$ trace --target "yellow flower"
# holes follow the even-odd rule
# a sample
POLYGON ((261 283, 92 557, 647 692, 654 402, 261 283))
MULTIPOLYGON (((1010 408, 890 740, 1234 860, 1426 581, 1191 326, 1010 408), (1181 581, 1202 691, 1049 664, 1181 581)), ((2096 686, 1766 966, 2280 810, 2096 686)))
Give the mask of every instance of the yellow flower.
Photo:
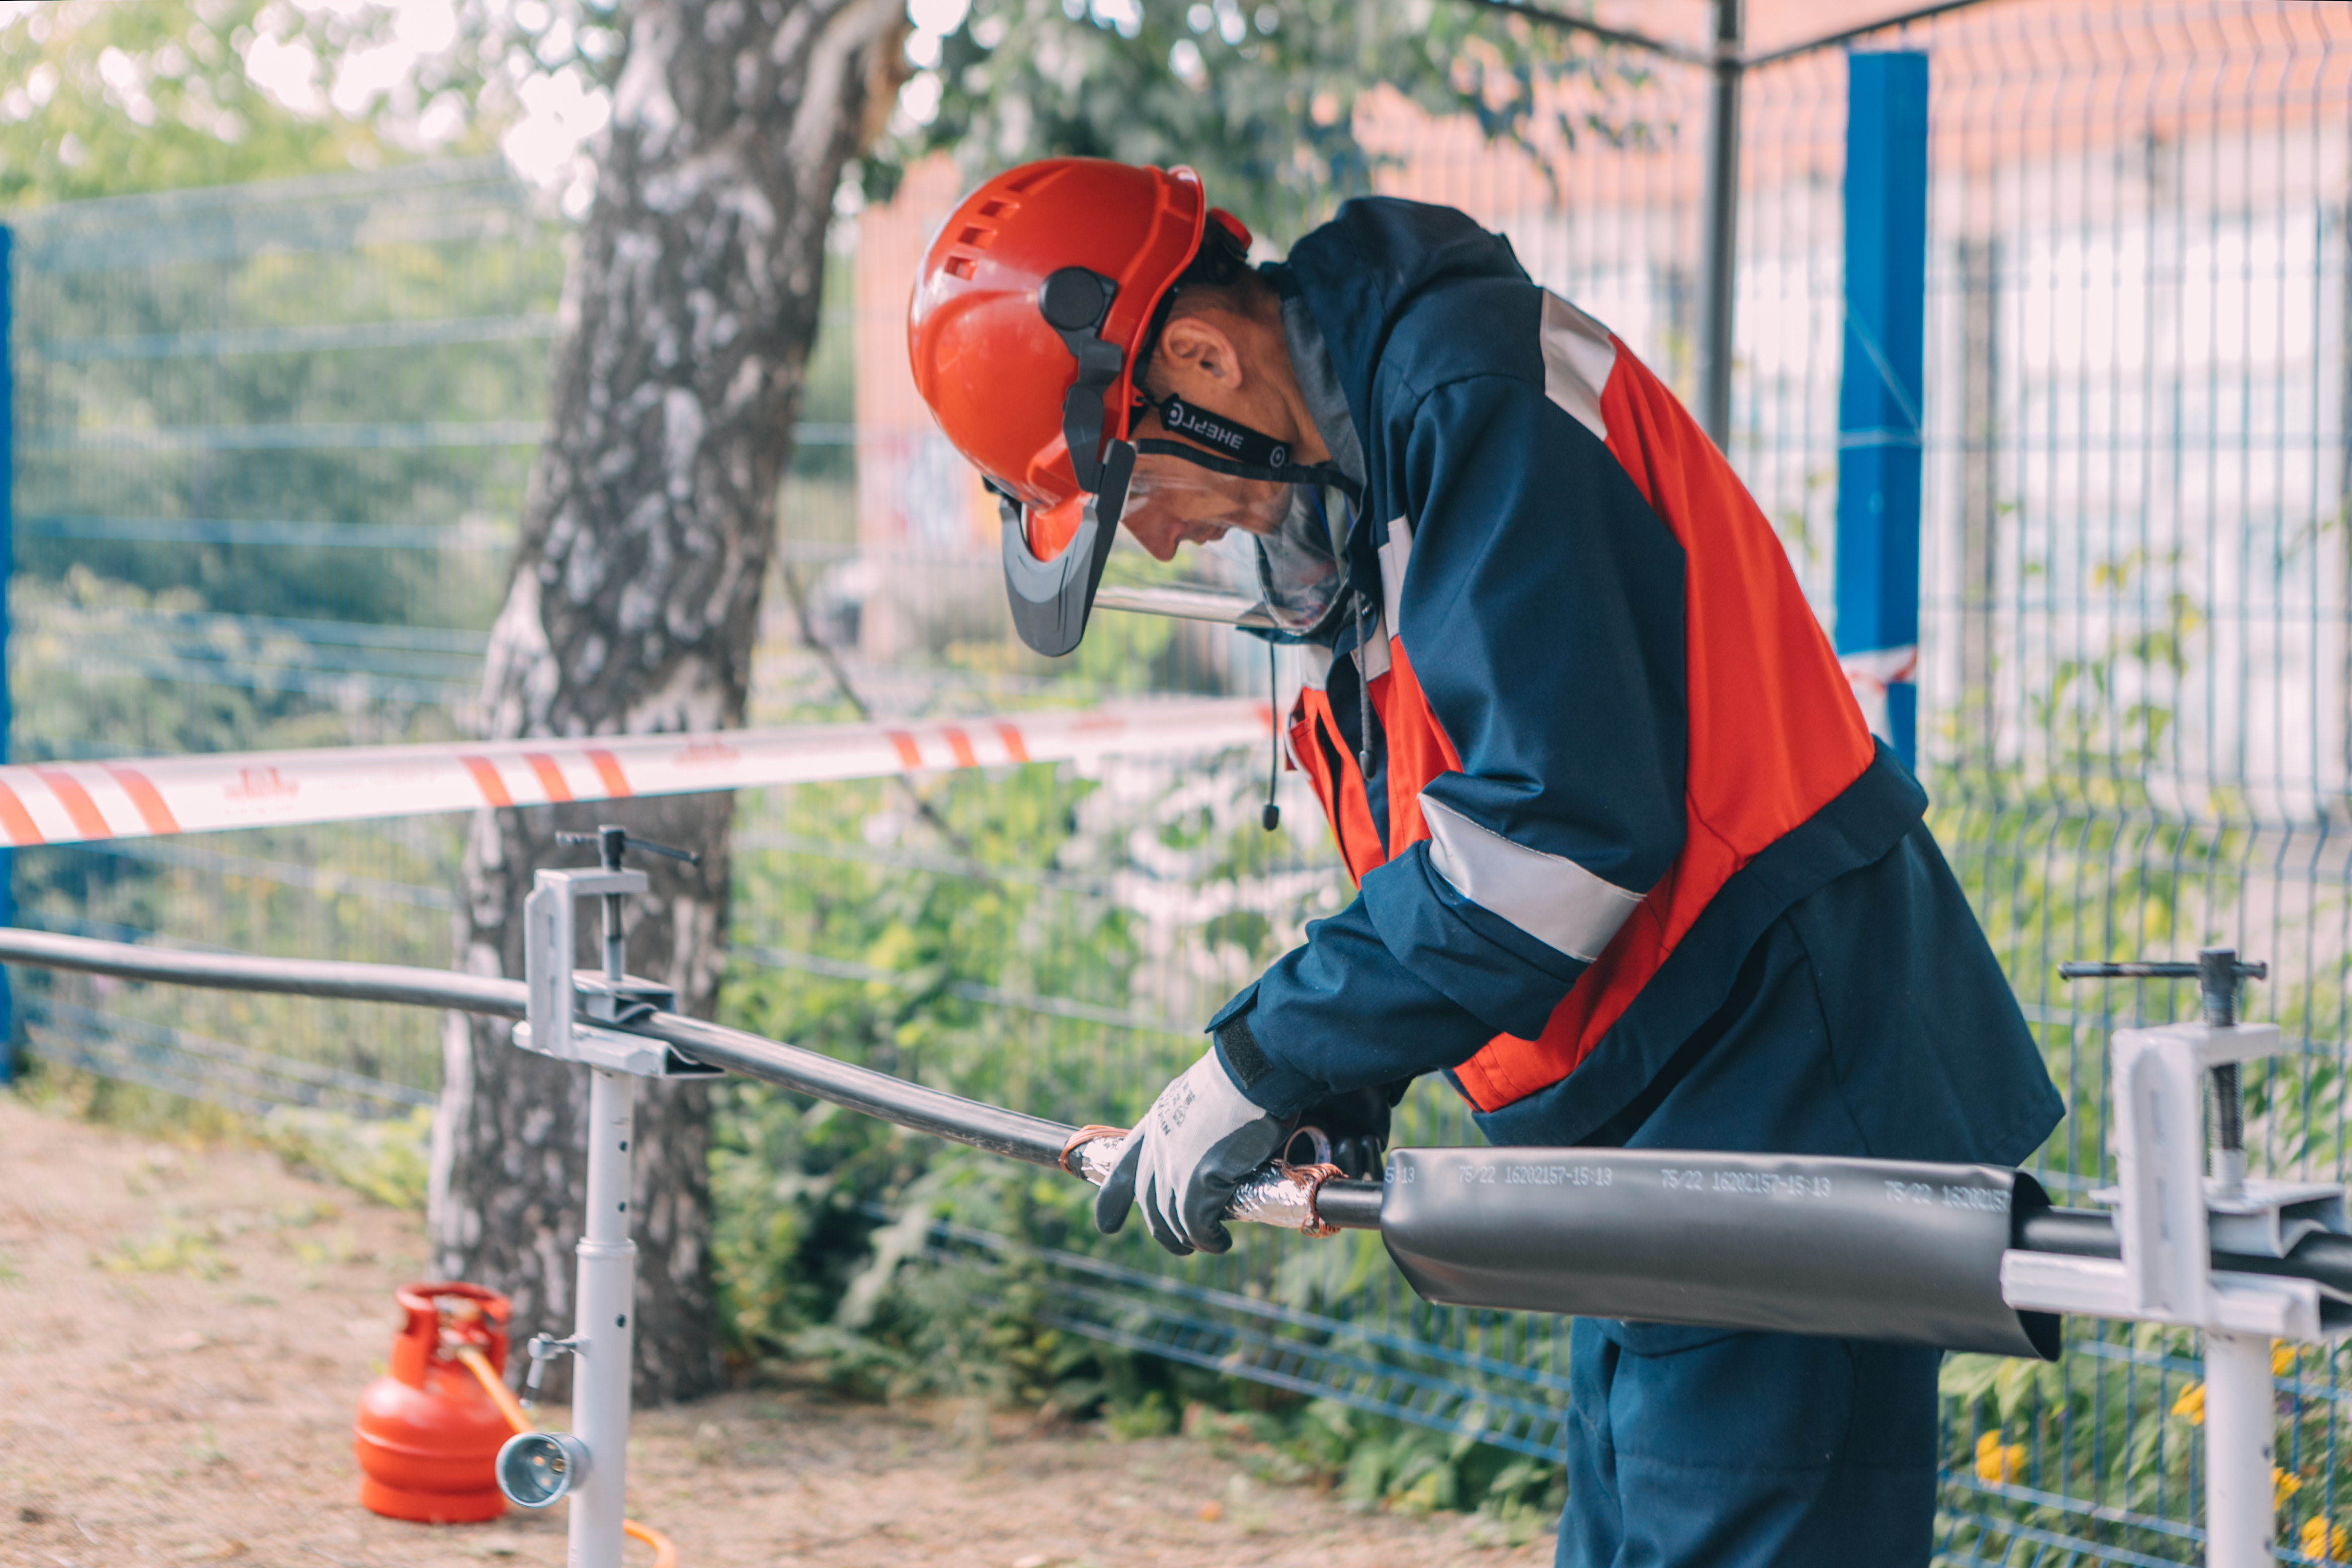
POLYGON ((2171 1415, 2186 1418, 2193 1424, 2202 1425, 2205 1415, 2205 1385, 2200 1382, 2190 1384, 2180 1395, 2171 1409, 2171 1415))
POLYGON ((2352 1558, 2352 1531, 2342 1525, 2333 1524, 2324 1514, 2308 1519, 2300 1531, 2299 1546, 2302 1555, 2329 1561, 2342 1562, 2352 1558))
POLYGON ((2274 1377, 2287 1377, 2294 1372, 2298 1357, 2298 1347, 2291 1342, 2274 1341, 2272 1352, 2272 1369, 2274 1377))
POLYGON ((2304 1483, 2300 1477, 2282 1468, 2273 1466, 2274 1509, 2284 1507, 2287 1500, 2302 1489, 2304 1483))
POLYGON ((1980 1480, 1989 1484, 2013 1482, 2021 1479, 2026 1468, 2027 1451, 2023 1443, 2003 1445, 2000 1431, 1990 1430, 1980 1435, 1976 1447, 1975 1471, 1980 1480))

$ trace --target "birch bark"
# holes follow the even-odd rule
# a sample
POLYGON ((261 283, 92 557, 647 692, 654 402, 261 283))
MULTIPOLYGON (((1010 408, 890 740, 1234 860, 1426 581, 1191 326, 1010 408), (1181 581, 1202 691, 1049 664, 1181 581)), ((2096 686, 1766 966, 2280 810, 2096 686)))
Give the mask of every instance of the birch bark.
MULTIPOLYGON (((599 180, 567 288, 548 437, 532 472, 509 594, 494 630, 483 689, 489 737, 713 731, 741 725, 778 491, 819 312, 825 231, 844 163, 878 132, 902 78, 903 0, 645 0, 635 9, 599 157, 599 180)), ((512 1049, 504 1025, 453 1016, 445 1031, 445 1086, 434 1151, 430 1224, 436 1271, 510 1293, 516 1335, 570 1332, 586 1108, 585 1073, 512 1049)), ((591 862, 553 842, 554 832, 615 819, 643 837, 701 851, 699 868, 653 860, 650 893, 631 910, 630 972, 667 980, 686 1010, 708 1017, 716 1002, 727 918, 730 795, 478 813, 468 834, 457 934, 460 966, 478 973, 522 974, 520 904, 536 867, 591 862)), ((690 1398, 717 1387, 719 1373, 709 1256, 707 1089, 653 1082, 640 1094, 632 1210, 637 1215, 636 1397, 650 1403, 690 1398)))

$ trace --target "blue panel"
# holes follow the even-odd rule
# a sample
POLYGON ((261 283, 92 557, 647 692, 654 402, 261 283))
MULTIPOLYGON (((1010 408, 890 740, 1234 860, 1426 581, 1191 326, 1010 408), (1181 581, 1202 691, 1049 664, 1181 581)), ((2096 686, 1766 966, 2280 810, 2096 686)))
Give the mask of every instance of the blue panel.
MULTIPOLYGON (((7 760, 12 706, 7 672, 9 636, 8 589, 13 578, 14 489, 13 324, 13 232, 0 225, 0 763, 7 760)), ((0 1085, 12 1078, 15 1022, 7 971, 0 967, 0 1085)), ((13 853, 0 849, 0 926, 14 925, 13 853)))
MULTIPOLYGON (((1841 391, 1836 584, 1836 646, 1844 657, 1910 648, 1917 642, 1921 452, 1920 437, 1927 211, 1928 61, 1922 52, 1888 52, 1849 56, 1849 111, 1845 183, 1845 320, 1841 391)), ((1888 688, 1885 713, 1872 715, 1907 764, 1913 761, 1916 690, 1907 679, 1888 688)))

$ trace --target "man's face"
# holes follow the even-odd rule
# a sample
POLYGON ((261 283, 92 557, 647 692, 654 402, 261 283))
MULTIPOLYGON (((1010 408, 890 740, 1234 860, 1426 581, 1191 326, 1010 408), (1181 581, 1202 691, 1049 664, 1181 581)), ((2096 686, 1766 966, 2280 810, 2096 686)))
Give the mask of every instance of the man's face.
MULTIPOLYGON (((1234 528, 1268 537, 1278 531, 1291 505, 1290 486, 1222 474, 1179 457, 1146 452, 1138 456, 1121 522, 1156 561, 1171 562, 1180 544, 1213 545, 1234 528)), ((1176 441, 1207 453, 1208 449, 1167 431, 1153 412, 1139 419, 1133 434, 1139 437, 1176 441)))

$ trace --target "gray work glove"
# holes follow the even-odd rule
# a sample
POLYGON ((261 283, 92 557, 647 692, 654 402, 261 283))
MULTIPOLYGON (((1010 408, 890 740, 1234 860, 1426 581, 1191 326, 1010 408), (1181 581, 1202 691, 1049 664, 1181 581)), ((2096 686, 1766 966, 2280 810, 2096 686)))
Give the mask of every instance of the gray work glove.
POLYGON ((1113 1235, 1123 1226, 1129 1209, 1139 1198, 1147 1228, 1159 1245, 1180 1257, 1199 1250, 1223 1254, 1233 1244, 1221 1217, 1243 1178, 1276 1153, 1288 1125, 1249 1100, 1239 1089, 1212 1047, 1190 1069, 1168 1084, 1130 1135, 1122 1157, 1097 1194, 1094 1215, 1098 1230, 1113 1235))

